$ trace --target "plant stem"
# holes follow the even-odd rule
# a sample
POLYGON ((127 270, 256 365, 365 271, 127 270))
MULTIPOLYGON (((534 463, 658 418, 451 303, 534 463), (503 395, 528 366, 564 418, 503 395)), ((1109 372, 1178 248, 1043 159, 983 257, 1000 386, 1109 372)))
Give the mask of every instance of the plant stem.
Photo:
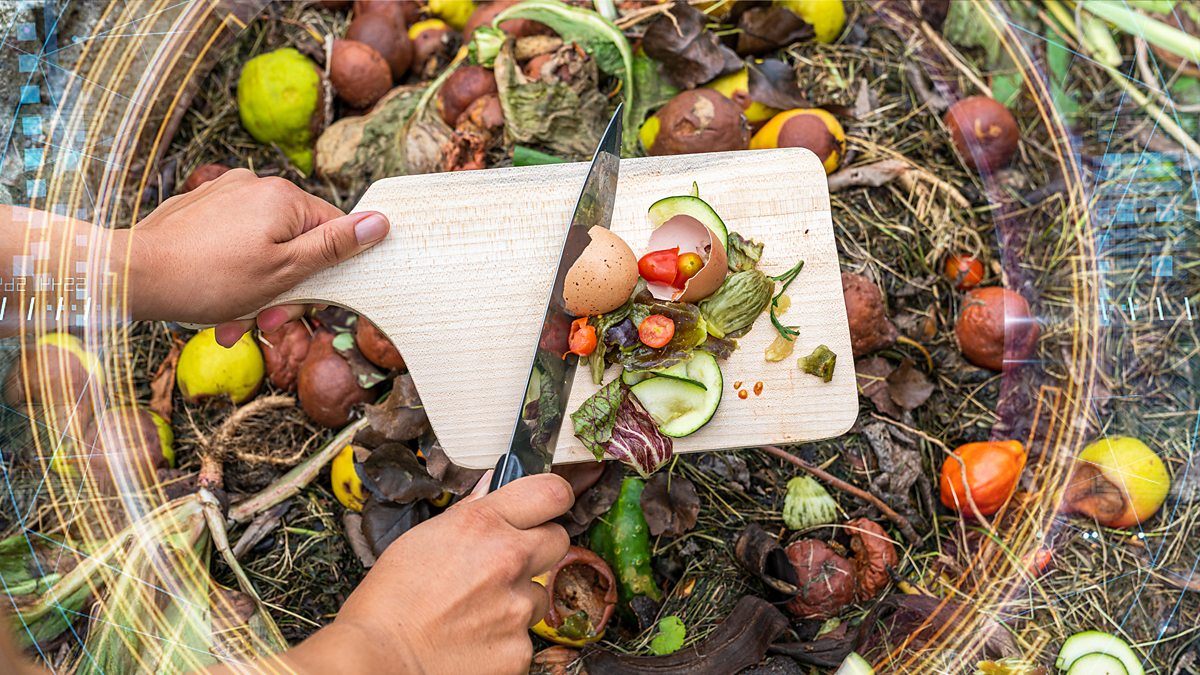
POLYGON ((1152 44, 1195 63, 1200 62, 1200 39, 1165 23, 1128 8, 1123 3, 1110 0, 1081 0, 1079 5, 1084 11, 1113 23, 1121 30, 1134 36, 1143 38, 1152 44))
POLYGON ((877 497, 868 492, 842 480, 823 470, 776 446, 762 446, 761 449, 766 453, 790 463, 837 489, 850 494, 878 508, 889 520, 895 524, 909 543, 915 543, 921 539, 906 518, 898 513, 877 497))

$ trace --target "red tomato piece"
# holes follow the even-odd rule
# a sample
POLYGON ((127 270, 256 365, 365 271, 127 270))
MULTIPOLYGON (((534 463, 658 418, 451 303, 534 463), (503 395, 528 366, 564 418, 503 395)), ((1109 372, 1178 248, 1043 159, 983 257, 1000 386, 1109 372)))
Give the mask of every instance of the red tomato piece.
POLYGON ((582 357, 590 355, 595 349, 597 345, 597 336, 596 329, 588 323, 588 317, 582 317, 572 322, 568 341, 569 349, 568 353, 573 353, 582 357))
POLYGON ((679 254, 678 256, 679 247, 648 253, 639 260, 638 265, 639 274, 648 281, 666 284, 672 284, 676 277, 679 254))
POLYGON ((661 348, 667 345, 673 337, 675 332, 675 323, 669 318, 662 315, 655 314, 649 316, 640 323, 638 330, 639 338, 641 342, 652 348, 661 348))

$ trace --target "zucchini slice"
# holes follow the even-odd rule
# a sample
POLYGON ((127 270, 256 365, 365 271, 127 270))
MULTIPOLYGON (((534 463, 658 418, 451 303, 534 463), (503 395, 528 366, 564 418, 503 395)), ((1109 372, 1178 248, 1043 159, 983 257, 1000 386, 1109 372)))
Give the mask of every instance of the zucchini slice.
POLYGON ((1128 671, 1121 660, 1108 654, 1098 653, 1091 653, 1080 657, 1074 661, 1066 675, 1128 675, 1128 671))
POLYGON ((713 231, 724 247, 728 249, 728 231, 723 221, 708 203, 698 197, 689 195, 663 198, 651 205, 648 212, 649 219, 656 229, 672 217, 679 215, 687 215, 694 218, 713 231))
POLYGON ((631 386, 650 378, 658 376, 677 379, 694 384, 702 388, 707 389, 707 387, 704 383, 689 377, 687 370, 687 362, 685 361, 666 368, 643 371, 624 371, 622 374, 622 381, 626 384, 631 386))
MULTIPOLYGON (((1076 662, 1090 655, 1102 655, 1117 659, 1123 665, 1125 675, 1144 675, 1144 669, 1138 656, 1126 642, 1117 636, 1102 631, 1085 631, 1071 636, 1063 643, 1056 661, 1056 668, 1076 675, 1090 671, 1074 669, 1076 662)), ((1121 671, 1115 671, 1117 675, 1121 675, 1121 671)), ((1095 671, 1099 674, 1104 671, 1095 671)))
POLYGON ((850 652, 846 657, 834 675, 874 675, 875 672, 872 666, 861 656, 855 652, 850 652))
POLYGON ((715 358, 707 352, 698 351, 684 364, 686 377, 670 376, 654 376, 636 383, 631 388, 632 392, 652 416, 664 435, 675 437, 687 436, 703 427, 715 414, 723 393, 723 378, 715 358))

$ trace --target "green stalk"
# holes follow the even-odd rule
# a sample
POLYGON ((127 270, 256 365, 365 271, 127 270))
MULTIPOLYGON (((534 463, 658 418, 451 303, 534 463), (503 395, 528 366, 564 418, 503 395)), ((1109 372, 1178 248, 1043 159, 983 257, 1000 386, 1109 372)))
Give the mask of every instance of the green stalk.
POLYGON ((1200 62, 1200 39, 1186 33, 1163 22, 1127 8, 1122 3, 1109 0, 1080 0, 1079 6, 1089 13, 1113 23, 1121 30, 1137 37, 1142 37, 1148 42, 1194 63, 1200 62))

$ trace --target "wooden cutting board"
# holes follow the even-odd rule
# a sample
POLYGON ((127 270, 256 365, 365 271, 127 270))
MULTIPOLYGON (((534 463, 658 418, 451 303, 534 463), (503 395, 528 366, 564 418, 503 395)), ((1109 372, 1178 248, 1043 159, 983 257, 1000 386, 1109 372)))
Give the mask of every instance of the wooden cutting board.
MULTIPOLYGON (((372 184, 355 210, 379 210, 392 220, 390 237, 362 255, 312 277, 277 302, 324 302, 344 306, 370 318, 395 342, 406 361, 439 440, 453 463, 472 468, 490 468, 507 448, 564 235, 589 165, 584 163, 389 178, 372 184)), ((646 216, 649 205, 660 198, 689 193, 693 181, 730 230, 767 244, 759 269, 777 275, 803 259, 806 265, 788 291, 792 306, 781 320, 800 329, 794 355, 778 363, 766 363, 763 351, 777 334, 765 313, 722 367, 726 389, 714 418, 696 434, 674 441, 678 453, 823 439, 847 432, 857 416, 857 391, 825 173, 816 157, 805 149, 784 149, 622 160, 612 230, 626 240, 637 255, 644 255, 651 228, 646 216), (797 369, 796 358, 825 343, 839 357, 832 382, 826 383, 797 369), (741 399, 735 385, 749 393, 741 399)), ((574 438, 569 414, 558 440, 556 463, 590 460, 591 454, 574 438)), ((587 368, 580 367, 572 390, 568 414, 596 390, 587 368)), ((605 380, 618 374, 613 366, 605 380)))

